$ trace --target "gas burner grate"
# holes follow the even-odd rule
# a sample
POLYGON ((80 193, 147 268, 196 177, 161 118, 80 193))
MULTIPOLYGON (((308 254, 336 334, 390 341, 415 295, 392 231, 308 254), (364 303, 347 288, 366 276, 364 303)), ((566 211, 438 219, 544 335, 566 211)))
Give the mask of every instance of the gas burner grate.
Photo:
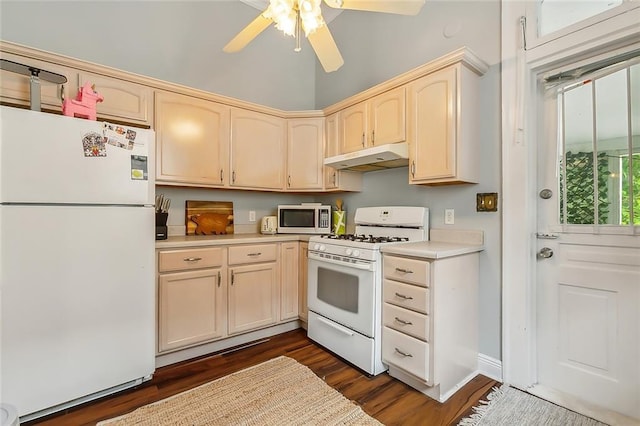
POLYGON ((378 236, 359 234, 346 234, 336 235, 332 234, 323 236, 325 238, 336 240, 353 241, 357 242, 372 243, 372 244, 379 243, 398 242, 409 241, 409 237, 378 236))

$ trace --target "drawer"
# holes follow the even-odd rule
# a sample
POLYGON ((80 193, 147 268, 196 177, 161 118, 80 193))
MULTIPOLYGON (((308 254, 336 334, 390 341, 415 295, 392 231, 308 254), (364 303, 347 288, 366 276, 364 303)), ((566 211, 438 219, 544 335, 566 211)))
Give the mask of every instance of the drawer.
POLYGON ((274 261, 277 259, 277 244, 264 244, 262 245, 234 246, 229 247, 229 259, 228 263, 231 265, 252 263, 274 261))
POLYGON ((158 259, 158 268, 159 272, 175 271, 206 268, 222 266, 224 261, 223 248, 218 247, 214 248, 209 248, 178 250, 164 250, 159 252, 158 259))
POLYGON ((430 354, 430 348, 429 343, 424 342, 394 330, 387 327, 383 327, 382 338, 382 352, 383 362, 397 367, 424 381, 427 385, 432 385, 431 377, 430 354))
POLYGON ((383 258, 383 269, 384 277, 386 278, 422 286, 429 286, 429 273, 430 263, 425 261, 385 255, 383 258))
POLYGON ((383 298, 385 302, 419 312, 426 314, 430 314, 430 289, 402 283, 385 279, 383 283, 383 298))
POLYGON ((430 335, 429 330, 430 316, 412 311, 386 303, 384 303, 383 310, 383 324, 388 327, 417 338, 424 341, 429 341, 430 335))

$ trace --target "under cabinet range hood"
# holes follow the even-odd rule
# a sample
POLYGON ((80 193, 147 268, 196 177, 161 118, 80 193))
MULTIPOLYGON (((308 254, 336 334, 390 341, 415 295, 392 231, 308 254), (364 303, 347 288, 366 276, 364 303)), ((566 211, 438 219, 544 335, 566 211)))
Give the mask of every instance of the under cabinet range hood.
POLYGON ((365 172, 408 166, 408 143, 404 142, 403 143, 387 144, 326 158, 324 161, 324 165, 338 169, 365 172))

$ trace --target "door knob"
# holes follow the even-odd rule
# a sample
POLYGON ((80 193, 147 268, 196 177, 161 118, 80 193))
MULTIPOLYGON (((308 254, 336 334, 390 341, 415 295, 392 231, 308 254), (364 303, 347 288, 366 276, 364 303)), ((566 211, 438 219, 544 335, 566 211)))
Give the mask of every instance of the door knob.
POLYGON ((540 259, 545 259, 549 258, 553 256, 553 251, 551 248, 547 247, 543 247, 537 254, 537 258, 540 259))

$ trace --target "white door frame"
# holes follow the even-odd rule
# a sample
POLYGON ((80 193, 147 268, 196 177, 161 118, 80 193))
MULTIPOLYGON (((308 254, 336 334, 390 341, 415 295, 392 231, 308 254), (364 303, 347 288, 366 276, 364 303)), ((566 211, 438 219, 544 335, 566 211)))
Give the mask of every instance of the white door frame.
POLYGON ((633 43, 640 43, 640 2, 635 2, 624 14, 612 16, 604 22, 584 28, 544 44, 539 44, 527 51, 524 61, 518 62, 522 44, 521 18, 531 12, 531 2, 523 1, 502 0, 502 83, 502 189, 503 193, 502 242, 502 353, 503 381, 521 389, 527 389, 536 382, 536 331, 535 326, 536 242, 535 238, 536 228, 537 181, 536 160, 536 75, 543 71, 550 71, 570 62, 590 62, 598 51, 631 51, 633 43))

